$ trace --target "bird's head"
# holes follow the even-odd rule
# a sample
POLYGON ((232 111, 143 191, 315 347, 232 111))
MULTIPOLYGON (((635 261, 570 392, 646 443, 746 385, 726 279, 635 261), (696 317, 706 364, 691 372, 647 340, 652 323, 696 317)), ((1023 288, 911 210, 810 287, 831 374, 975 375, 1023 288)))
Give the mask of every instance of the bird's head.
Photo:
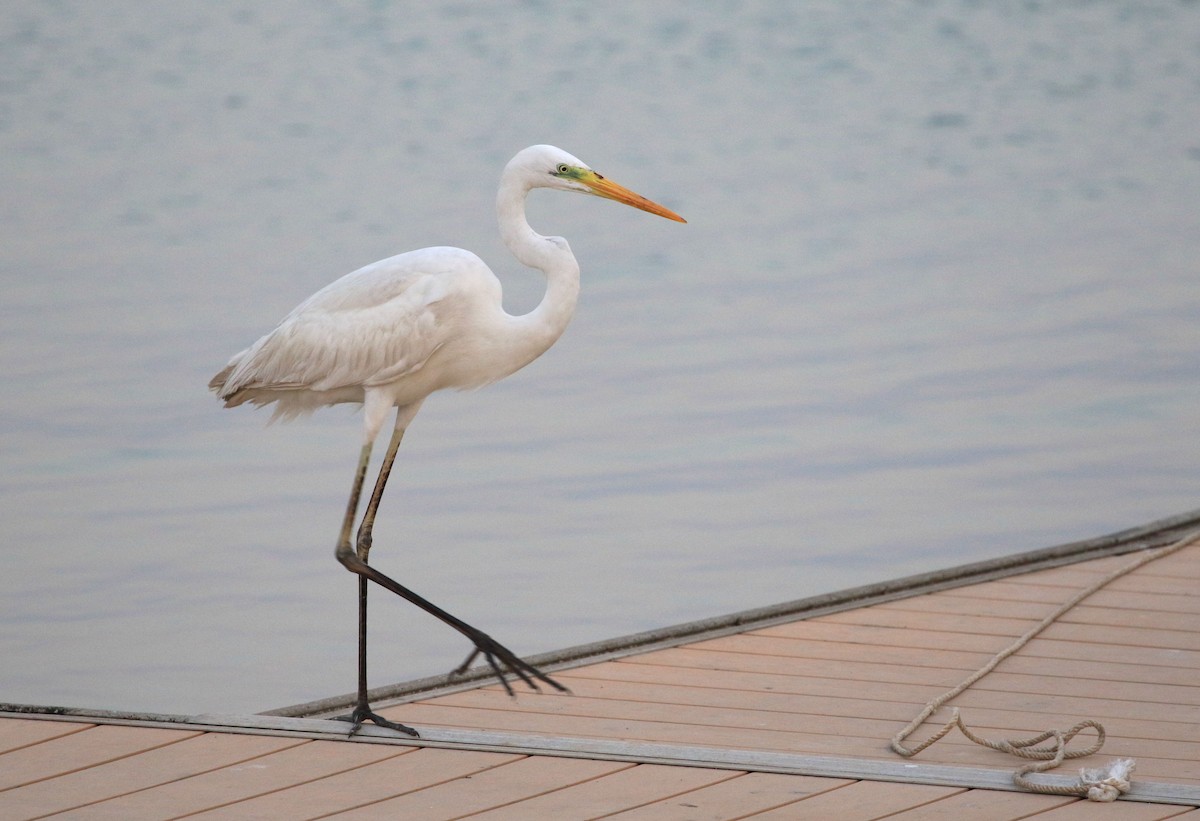
POLYGON ((529 188, 541 187, 583 193, 613 200, 679 222, 687 222, 683 218, 666 208, 616 183, 595 171, 576 157, 554 146, 538 145, 523 149, 509 163, 505 173, 518 173, 529 188))

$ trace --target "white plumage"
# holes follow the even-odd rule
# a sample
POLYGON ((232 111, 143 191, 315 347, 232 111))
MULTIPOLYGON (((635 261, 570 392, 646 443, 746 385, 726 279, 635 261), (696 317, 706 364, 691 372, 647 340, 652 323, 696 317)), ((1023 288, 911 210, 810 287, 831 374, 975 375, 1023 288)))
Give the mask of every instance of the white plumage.
POLYGON ((375 514, 404 431, 429 393, 440 389, 478 387, 503 378, 537 358, 557 340, 571 319, 579 292, 579 267, 564 238, 539 236, 526 222, 524 204, 530 190, 540 187, 594 194, 681 222, 680 216, 610 181, 561 149, 542 145, 521 150, 504 169, 496 202, 502 239, 520 262, 545 273, 548 290, 531 313, 515 317, 502 309, 500 282, 477 255, 458 248, 436 247, 401 254, 366 266, 333 282, 301 303, 275 329, 235 356, 208 384, 228 406, 276 404, 273 418, 289 419, 327 405, 357 401, 364 405, 363 440, 358 467, 337 546, 337 559, 360 578, 359 689, 351 719, 356 729, 366 720, 414 734, 413 730, 370 712, 366 686, 366 581, 373 581, 410 601, 466 635, 476 647, 460 671, 480 653, 507 688, 503 673, 507 670, 535 688, 534 679, 565 689, 486 635, 409 590, 367 564, 375 514), (373 443, 392 409, 397 411, 391 441, 352 550, 350 538, 373 443))
POLYGON ((465 336, 458 323, 468 316, 482 317, 490 308, 498 308, 500 283, 476 255, 457 248, 428 248, 383 259, 336 280, 301 303, 272 331, 235 356, 210 384, 231 408, 248 401, 257 405, 276 403, 275 417, 291 418, 331 403, 363 402, 367 391, 388 390, 393 405, 406 404, 440 388, 473 387, 495 379, 482 378, 475 384, 460 382, 463 375, 440 371, 433 381, 412 379, 448 341, 465 336))

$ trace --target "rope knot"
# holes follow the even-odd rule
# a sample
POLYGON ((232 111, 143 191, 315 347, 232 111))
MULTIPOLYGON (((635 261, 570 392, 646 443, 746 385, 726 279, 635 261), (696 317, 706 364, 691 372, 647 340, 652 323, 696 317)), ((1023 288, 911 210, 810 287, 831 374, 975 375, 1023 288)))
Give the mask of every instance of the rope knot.
POLYGON ((1089 800, 1101 802, 1112 802, 1132 788, 1129 778, 1136 764, 1133 759, 1124 758, 1112 761, 1107 770, 1099 769, 1082 769, 1080 773, 1080 787, 1086 787, 1086 796, 1089 800))

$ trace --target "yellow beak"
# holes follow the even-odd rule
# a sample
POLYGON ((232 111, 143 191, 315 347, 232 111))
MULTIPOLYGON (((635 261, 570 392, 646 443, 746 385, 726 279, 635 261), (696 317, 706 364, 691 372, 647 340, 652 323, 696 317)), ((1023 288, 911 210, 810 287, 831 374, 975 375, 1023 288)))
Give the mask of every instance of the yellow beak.
POLYGON ((592 171, 587 171, 577 177, 578 181, 587 186, 595 195, 617 201, 659 216, 682 223, 687 223, 684 219, 672 211, 592 171))

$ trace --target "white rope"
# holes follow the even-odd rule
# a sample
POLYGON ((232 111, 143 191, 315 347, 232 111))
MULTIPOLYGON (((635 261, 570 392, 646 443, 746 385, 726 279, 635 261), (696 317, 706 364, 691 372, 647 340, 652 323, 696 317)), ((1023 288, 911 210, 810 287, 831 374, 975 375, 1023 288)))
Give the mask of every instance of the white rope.
POLYGON ((1158 559, 1176 552, 1200 539, 1199 530, 1189 533, 1168 546, 1144 552, 1132 562, 1109 574, 1076 594, 958 685, 929 702, 919 715, 891 739, 891 748, 901 756, 912 757, 938 741, 957 727, 970 740, 980 745, 1018 756, 1042 761, 1021 767, 1014 774, 1014 782, 1022 788, 1041 793, 1082 796, 1094 801, 1112 801, 1130 789, 1130 776, 1137 763, 1132 759, 1117 759, 1105 770, 1081 770, 1079 783, 1069 786, 1056 786, 1036 783, 1026 778, 1028 774, 1045 772, 1058 766, 1066 759, 1085 757, 1099 751, 1106 739, 1103 725, 1093 720, 1082 721, 1067 730, 1050 730, 1028 739, 996 741, 982 738, 971 732, 961 718, 959 708, 953 708, 950 720, 931 737, 911 748, 905 747, 903 742, 936 711, 993 670, 1005 659, 1016 653, 1047 627, 1075 606, 1116 579, 1158 559), (1098 738, 1086 749, 1068 750, 1068 743, 1085 728, 1094 729, 1098 738), (1035 746, 1054 738, 1054 746, 1035 746))

